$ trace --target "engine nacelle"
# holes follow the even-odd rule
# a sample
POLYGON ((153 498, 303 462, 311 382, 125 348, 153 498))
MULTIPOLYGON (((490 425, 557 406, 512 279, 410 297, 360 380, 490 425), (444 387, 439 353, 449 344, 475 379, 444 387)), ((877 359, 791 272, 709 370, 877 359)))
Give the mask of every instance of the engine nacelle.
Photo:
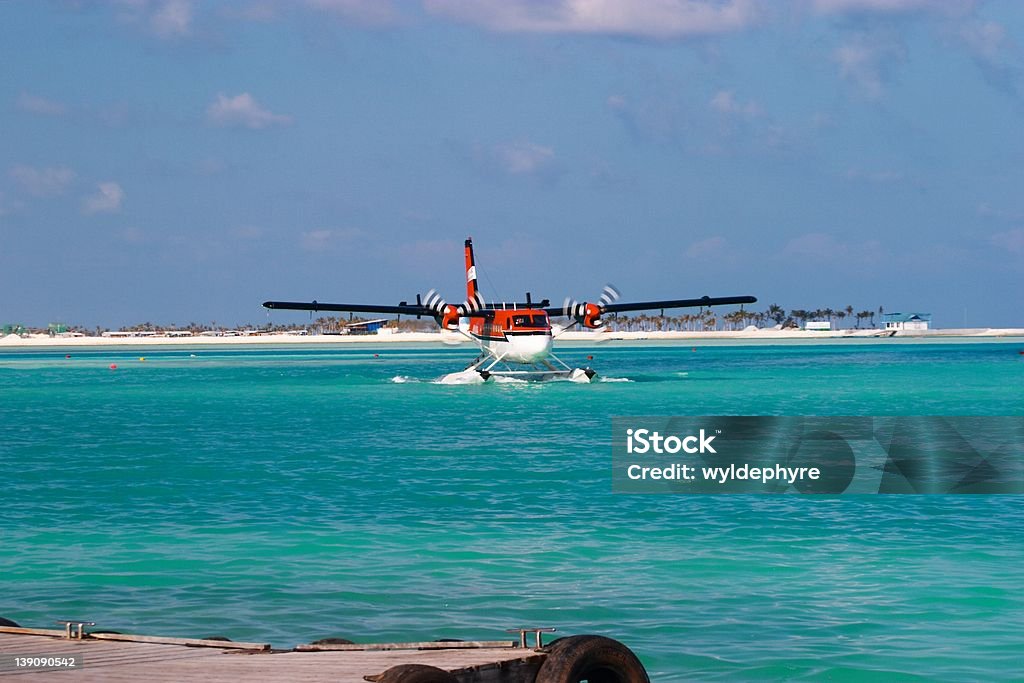
POLYGON ((605 323, 600 317, 601 313, 601 309, 599 305, 591 303, 576 303, 571 305, 570 315, 582 326, 591 329, 601 329, 605 323))
POLYGON ((436 319, 438 323, 443 329, 450 330, 458 330, 459 324, 460 313, 457 306, 450 304, 446 304, 436 319))

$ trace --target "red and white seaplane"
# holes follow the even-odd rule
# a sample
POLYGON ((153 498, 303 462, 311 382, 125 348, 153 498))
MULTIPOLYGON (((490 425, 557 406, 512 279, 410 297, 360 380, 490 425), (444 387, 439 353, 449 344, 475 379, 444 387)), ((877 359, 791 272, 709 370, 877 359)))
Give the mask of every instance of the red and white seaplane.
POLYGON ((511 377, 525 379, 566 379, 588 383, 596 374, 592 368, 571 368, 552 353, 552 340, 566 330, 578 325, 591 330, 600 331, 605 329, 604 315, 633 311, 756 303, 754 296, 710 297, 628 303, 618 303, 619 293, 610 285, 606 286, 597 303, 581 302, 566 298, 561 307, 552 307, 547 299, 534 303, 528 291, 525 303, 487 303, 479 292, 472 239, 465 240, 466 300, 458 305, 448 303, 432 289, 422 298, 418 294, 414 305, 404 301, 394 305, 321 303, 315 300, 311 302, 266 301, 262 305, 268 309, 409 315, 433 317, 442 330, 458 334, 476 343, 482 352, 464 371, 447 375, 441 382, 457 383, 488 380, 492 377, 511 377), (569 323, 553 331, 550 317, 569 317, 569 323))

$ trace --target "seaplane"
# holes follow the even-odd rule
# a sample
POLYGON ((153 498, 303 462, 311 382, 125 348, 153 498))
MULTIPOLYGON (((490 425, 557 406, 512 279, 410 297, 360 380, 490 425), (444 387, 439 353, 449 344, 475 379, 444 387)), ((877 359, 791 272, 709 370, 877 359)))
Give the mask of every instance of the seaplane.
POLYGON ((566 331, 577 326, 600 333, 607 330, 605 316, 623 312, 751 304, 758 300, 752 296, 709 297, 622 303, 617 289, 608 284, 596 302, 579 302, 568 296, 561 306, 552 306, 547 298, 535 303, 528 291, 525 302, 486 302, 479 290, 472 238, 466 238, 465 244, 466 298, 461 304, 449 304, 433 288, 422 297, 417 294, 415 303, 403 301, 396 305, 322 303, 322 302, 267 301, 262 304, 268 310, 288 310, 384 314, 434 318, 443 334, 458 335, 458 341, 470 340, 479 347, 480 353, 465 369, 445 376, 441 383, 485 382, 489 379, 503 377, 530 380, 566 379, 576 382, 590 382, 597 374, 591 367, 570 367, 552 352, 553 340, 566 331), (551 318, 567 318, 567 324, 552 325, 551 318))

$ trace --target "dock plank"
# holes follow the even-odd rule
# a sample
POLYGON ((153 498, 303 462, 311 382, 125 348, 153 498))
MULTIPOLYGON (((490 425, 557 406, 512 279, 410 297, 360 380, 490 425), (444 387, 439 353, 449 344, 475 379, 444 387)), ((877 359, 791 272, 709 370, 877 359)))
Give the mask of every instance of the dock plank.
POLYGON ((177 644, 84 639, 80 640, 0 632, 0 656, 21 655, 79 655, 84 665, 76 670, 17 671, 6 667, 0 671, 0 677, 10 677, 11 682, 24 680, 126 683, 141 680, 151 683, 208 683, 243 680, 253 683, 285 680, 300 683, 361 683, 365 676, 379 673, 399 664, 427 664, 451 671, 475 667, 510 663, 520 660, 537 660, 545 656, 528 649, 503 647, 497 648, 459 648, 428 650, 375 650, 296 652, 269 652, 220 649, 215 647, 191 647, 177 644))

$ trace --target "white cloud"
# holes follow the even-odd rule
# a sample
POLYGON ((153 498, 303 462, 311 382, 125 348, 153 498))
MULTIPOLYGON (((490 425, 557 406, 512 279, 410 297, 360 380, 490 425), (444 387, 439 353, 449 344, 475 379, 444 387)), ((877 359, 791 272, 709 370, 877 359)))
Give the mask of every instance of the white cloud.
POLYGON ((231 236, 243 240, 258 240, 264 236, 265 230, 259 226, 247 225, 243 225, 235 228, 230 231, 231 236))
POLYGON ((992 62, 997 61, 1007 43, 1006 30, 1001 24, 991 21, 971 21, 963 24, 959 27, 958 35, 961 40, 976 57, 992 62))
POLYGON ((137 226, 130 226, 121 231, 120 236, 126 242, 132 244, 140 244, 147 241, 148 235, 137 226))
POLYGON ((827 260, 845 256, 848 251, 847 245, 836 240, 833 236, 823 233, 807 233, 789 241, 782 251, 787 255, 804 258, 811 258, 827 260))
POLYGON ((193 0, 113 0, 110 4, 114 5, 116 19, 123 24, 132 26, 165 40, 169 40, 186 38, 192 33, 193 13, 193 0))
POLYGON ((978 215, 984 217, 1004 221, 1008 221, 1017 222, 1024 221, 1024 211, 1016 210, 1008 210, 1004 208, 997 208, 986 202, 984 202, 978 205, 977 211, 978 215))
POLYGON ((842 77, 854 84, 869 98, 876 99, 882 95, 889 73, 894 65, 906 60, 907 49, 900 35, 907 34, 894 19, 925 20, 935 34, 949 44, 963 49, 971 56, 989 85, 1017 99, 1024 93, 1024 72, 1014 58, 1016 47, 1004 26, 998 22, 980 18, 978 14, 979 0, 814 0, 812 6, 819 14, 834 15, 847 20, 852 19, 851 25, 864 25, 866 20, 875 30, 870 33, 860 33, 833 52, 833 60, 839 64, 842 77))
POLYGON ((192 6, 190 0, 165 0, 153 13, 150 17, 150 27, 157 36, 167 39, 186 36, 191 32, 192 14, 192 6))
POLYGON ((76 178, 76 173, 66 166, 37 168, 23 165, 13 166, 9 171, 10 177, 29 194, 38 197, 49 197, 61 195, 76 178))
POLYGON ((821 13, 901 13, 934 8, 938 4, 933 0, 814 0, 813 5, 816 10, 821 13))
POLYGON ((901 44, 877 35, 860 33, 856 35, 833 52, 833 59, 838 64, 842 78, 858 87, 865 96, 874 99, 881 97, 888 74, 894 64, 905 60, 905 49, 901 44))
POLYGON ((741 102, 736 98, 734 92, 730 90, 723 90, 716 93, 709 102, 709 106, 714 110, 724 114, 754 117, 761 115, 762 111, 759 105, 753 101, 741 102))
POLYGON ((196 165, 197 172, 202 175, 215 175, 220 173, 228 168, 228 164, 222 158, 210 156, 203 159, 196 165))
POLYGON ((299 244, 304 249, 312 251, 320 251, 325 249, 330 246, 343 242, 351 242, 363 236, 363 231, 357 228, 347 228, 339 230, 329 229, 320 229, 302 232, 300 236, 299 244))
POLYGON ((459 253, 462 248, 461 243, 448 239, 438 239, 434 240, 419 240, 398 244, 397 253, 402 259, 412 263, 420 264, 427 263, 435 263, 459 253))
POLYGON ((428 12, 504 32, 607 34, 661 39, 725 33, 741 30, 753 24, 759 17, 758 4, 752 0, 643 0, 561 0, 554 2, 538 2, 534 0, 425 0, 424 5, 428 12))
POLYGON ((621 110, 627 107, 628 104, 626 98, 620 95, 612 95, 607 98, 606 103, 609 108, 615 110, 621 110))
POLYGON ((714 255, 720 253, 725 249, 727 242, 722 236, 714 236, 709 238, 692 243, 686 250, 686 255, 691 258, 700 258, 714 255))
POLYGON ((999 248, 1015 253, 1024 254, 1024 228, 1018 228, 995 234, 990 237, 991 244, 999 248))
POLYGON ((680 99, 677 92, 668 92, 637 102, 630 100, 620 95, 612 95, 606 101, 607 108, 625 125, 628 132, 639 140, 654 140, 660 143, 675 142, 686 138, 690 131, 691 122, 695 119, 685 102, 680 99))
POLYGON ((452 142, 451 147, 459 156, 468 161, 480 171, 493 175, 506 175, 549 180, 557 176, 560 171, 554 149, 534 142, 525 140, 520 141, 486 145, 481 143, 463 144, 452 142))
POLYGON ((366 25, 376 26, 392 24, 401 16, 390 0, 306 0, 307 4, 312 8, 328 12, 339 17, 366 25))
POLYGON ((817 232, 804 234, 789 241, 782 250, 783 255, 811 263, 839 263, 848 264, 853 263, 877 265, 886 257, 881 243, 876 240, 869 240, 859 243, 852 243, 839 240, 831 234, 817 232))
POLYGON ((261 23, 276 20, 279 16, 279 9, 275 3, 269 0, 263 1, 251 2, 242 6, 235 4, 230 5, 221 12, 227 18, 261 23))
POLYGON ((98 183, 96 194, 84 199, 82 205, 82 211, 87 214, 100 213, 112 213, 120 210, 124 197, 124 191, 118 183, 111 181, 98 183))
POLYGON ((508 173, 514 175, 522 175, 535 173, 549 166, 556 159, 552 148, 529 142, 521 142, 512 144, 502 145, 495 148, 495 155, 501 167, 508 173))
POLYGON ((241 126, 253 129, 261 129, 276 125, 289 125, 292 121, 291 116, 275 114, 259 105, 248 92, 230 98, 222 93, 218 94, 217 98, 207 109, 207 120, 215 125, 226 126, 241 126))
POLYGON ((52 116, 58 116, 62 115, 66 112, 66 108, 64 104, 59 102, 28 93, 22 92, 16 100, 16 107, 22 111, 34 114, 52 116))
POLYGON ((301 233, 300 242, 302 248, 313 251, 322 250, 330 243, 334 231, 323 229, 318 230, 309 231, 301 233))
POLYGON ((1024 92, 1024 72, 1019 63, 1016 44, 1008 35, 1004 26, 996 22, 970 18, 964 21, 949 22, 954 43, 964 48, 978 67, 984 79, 994 88, 1015 98, 1019 98, 1024 92))

